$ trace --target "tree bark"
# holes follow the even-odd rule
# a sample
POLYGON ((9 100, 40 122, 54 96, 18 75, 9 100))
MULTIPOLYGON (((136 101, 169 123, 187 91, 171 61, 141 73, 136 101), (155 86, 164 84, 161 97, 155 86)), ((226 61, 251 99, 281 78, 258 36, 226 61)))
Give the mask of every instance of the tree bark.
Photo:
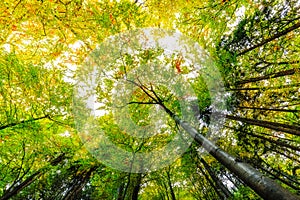
MULTIPOLYGON (((22 190, 32 183, 44 173, 45 167, 42 168, 38 170, 38 171, 34 173, 21 183, 4 194, 0 199, 1 200, 7 200, 16 195, 22 190)), ((61 154, 56 158, 51 161, 50 162, 51 165, 54 166, 60 163, 65 158, 65 154, 61 154)))
POLYGON ((122 182, 118 189, 118 193, 117 200, 123 200, 124 185, 124 183, 123 182, 122 182))
POLYGON ((213 188, 219 197, 219 199, 226 199, 226 198, 225 194, 221 192, 222 190, 218 188, 217 189, 216 182, 213 182, 209 176, 205 172, 202 168, 201 166, 198 166, 199 169, 209 183, 213 188))
POLYGON ((22 190, 32 183, 33 182, 39 177, 43 174, 42 170, 40 170, 34 173, 30 176, 24 181, 20 184, 15 187, 11 190, 5 193, 0 199, 1 200, 7 200, 16 195, 22 190))
POLYGON ((162 179, 162 184, 165 190, 166 195, 168 200, 170 200, 169 196, 168 191, 167 185, 165 184, 163 180, 162 179))
POLYGON ((224 186, 224 185, 214 173, 211 169, 210 167, 203 158, 200 158, 201 163, 203 164, 205 168, 208 172, 210 176, 214 181, 218 187, 219 188, 220 188, 225 196, 225 198, 229 198, 231 195, 232 197, 232 195, 226 186, 224 186))
POLYGON ((286 112, 299 113, 300 115, 300 110, 294 110, 282 109, 272 108, 268 108, 252 107, 248 107, 240 106, 236 108, 242 109, 246 109, 259 110, 271 111, 282 112, 286 112))
POLYGON ((128 180, 124 191, 123 198, 123 199, 130 200, 136 200, 138 199, 138 195, 140 190, 141 183, 143 178, 141 173, 133 174, 134 173, 129 173, 128 176, 128 180))
POLYGON ((96 166, 95 166, 91 168, 80 176, 79 181, 76 181, 76 183, 74 187, 73 186, 71 190, 69 190, 69 191, 65 196, 63 199, 64 200, 71 200, 75 198, 75 197, 82 189, 86 184, 90 178, 92 174, 97 168, 96 166))
MULTIPOLYGON (((285 177, 285 180, 289 181, 298 185, 299 186, 300 184, 297 180, 297 176, 289 175, 285 173, 283 173, 280 171, 276 169, 272 166, 269 164, 264 160, 260 158, 259 158, 260 160, 259 161, 261 162, 260 166, 257 166, 263 168, 263 163, 266 167, 266 169, 268 172, 273 171, 273 174, 277 174, 277 176, 280 175, 283 177, 285 177)), ((299 190, 299 187, 298 188, 294 188, 295 190, 299 190)))
POLYGON ((289 88, 295 87, 299 87, 300 85, 300 83, 296 83, 296 84, 285 85, 272 87, 259 87, 243 88, 231 88, 227 90, 230 91, 249 91, 260 90, 264 91, 269 90, 275 90, 289 88))
POLYGON ((264 80, 275 78, 291 75, 293 75, 298 72, 296 71, 299 69, 288 69, 290 70, 286 70, 274 73, 267 75, 251 78, 245 80, 237 81, 236 84, 239 85, 245 84, 247 83, 251 83, 259 81, 264 80))
POLYGON ((245 123, 262 127, 278 131, 289 133, 293 135, 300 135, 300 131, 299 127, 291 125, 284 124, 280 123, 267 121, 261 120, 251 119, 235 116, 229 115, 225 115, 226 118, 229 119, 242 122, 245 123))
POLYGON ((127 194, 128 189, 131 182, 131 173, 128 173, 128 178, 125 189, 124 190, 122 199, 125 199, 127 194))
POLYGON ((142 180, 142 175, 140 172, 137 176, 134 187, 133 188, 132 200, 138 200, 138 195, 139 193, 142 180))
POLYGON ((280 181, 291 188, 293 188, 295 190, 299 190, 299 187, 295 186, 290 182, 289 181, 282 178, 277 174, 274 173, 262 167, 259 169, 261 169, 272 177, 274 177, 274 179, 280 180, 280 181))
POLYGON ((273 136, 268 135, 270 136, 268 137, 264 136, 256 134, 255 134, 251 131, 242 131, 235 128, 234 127, 224 126, 225 127, 231 129, 235 131, 240 131, 248 135, 250 135, 256 138, 267 141, 271 143, 279 145, 279 146, 288 148, 293 150, 300 151, 300 147, 299 147, 292 145, 288 144, 287 141, 285 141, 279 138, 275 139, 276 140, 269 138, 273 136))
POLYGON ((300 27, 300 22, 297 23, 283 31, 278 33, 267 39, 266 39, 260 43, 253 46, 237 54, 237 56, 240 56, 245 54, 249 52, 250 51, 251 51, 268 43, 280 37, 285 35, 290 32, 300 27))
POLYGON ((260 135, 258 135, 251 133, 248 132, 247 134, 249 134, 254 137, 267 141, 271 143, 276 144, 280 146, 282 146, 293 150, 300 151, 300 147, 295 146, 288 144, 287 143, 283 141, 273 140, 274 139, 264 137, 260 135))
POLYGON ((168 186, 169 186, 170 191, 172 199, 172 200, 176 200, 176 197, 174 192, 173 187, 171 182, 170 173, 169 171, 165 172, 167 173, 168 186))
POLYGON ((196 142, 200 144, 205 149, 215 158, 228 169, 235 174, 244 182, 250 187, 259 195, 263 198, 269 200, 300 200, 300 198, 287 190, 271 179, 265 176, 261 173, 248 164, 239 161, 238 162, 236 158, 222 150, 202 135, 195 129, 185 122, 181 120, 176 116, 172 115, 171 117, 187 132, 194 138, 196 142))

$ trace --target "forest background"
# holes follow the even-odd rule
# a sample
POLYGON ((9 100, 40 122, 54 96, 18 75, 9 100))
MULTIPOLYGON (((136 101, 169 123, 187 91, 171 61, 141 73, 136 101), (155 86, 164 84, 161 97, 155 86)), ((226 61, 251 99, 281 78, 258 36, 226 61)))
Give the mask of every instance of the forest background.
MULTIPOLYGON (((299 2, 295 0, 279 0, 271 1, 241 0, 199 1, 187 0, 169 1, 147 0, 143 1, 73 0, 27 0, 11 1, 5 0, 0 3, 0 156, 0 199, 177 199, 261 199, 262 195, 210 154, 204 152, 202 145, 195 140, 184 154, 170 165, 156 171, 141 173, 132 173, 119 171, 105 165, 97 159, 87 150, 85 144, 92 138, 80 137, 80 129, 76 128, 73 103, 75 82, 84 60, 96 47, 110 36, 132 30, 150 27, 179 31, 199 44, 208 54, 221 74, 226 92, 225 106, 221 111, 214 109, 208 87, 200 75, 187 80, 196 94, 195 116, 199 124, 193 124, 196 131, 204 135, 208 132, 212 113, 220 112, 225 121, 214 140, 215 145, 236 158, 235 163, 246 163, 275 182, 291 194, 300 196, 300 153, 299 87, 300 83, 299 68, 300 40, 299 31, 300 23, 299 2)), ((117 66, 111 80, 106 82, 106 90, 99 89, 97 96, 99 102, 105 102, 101 108, 107 111, 96 119, 100 127, 107 132, 111 140, 117 145, 133 153, 148 151, 166 145, 178 130, 182 130, 179 121, 174 121, 170 115, 162 132, 152 137, 141 140, 131 137, 119 128, 111 110, 111 91, 112 83, 125 75, 124 69, 133 65, 133 57, 142 63, 161 55, 160 51, 142 51, 134 57, 128 54, 123 65, 117 66)), ((180 117, 180 106, 176 97, 170 99, 171 93, 166 87, 158 87, 155 91, 148 85, 141 83, 128 105, 133 120, 140 125, 148 124, 151 116, 148 111, 153 104, 164 106, 180 117), (155 100, 146 94, 147 90, 157 95, 155 100)), ((192 67, 183 61, 180 55, 175 55, 167 61, 177 75, 184 76, 192 72, 192 67)), ((130 165, 130 159, 123 158, 119 163, 130 165)))

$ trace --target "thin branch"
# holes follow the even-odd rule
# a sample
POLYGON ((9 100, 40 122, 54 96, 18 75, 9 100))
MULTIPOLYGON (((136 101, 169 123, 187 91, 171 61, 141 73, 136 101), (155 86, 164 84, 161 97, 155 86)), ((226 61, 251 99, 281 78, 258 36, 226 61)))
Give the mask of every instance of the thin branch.
POLYGON ((131 104, 153 104, 151 105, 156 104, 158 103, 153 102, 143 102, 131 101, 133 102, 129 102, 128 105, 131 104))
POLYGON ((0 126, 0 130, 1 130, 12 127, 23 124, 30 122, 36 121, 42 119, 49 118, 49 115, 46 115, 41 117, 35 118, 34 118, 27 120, 23 120, 19 122, 12 123, 2 126, 0 126))
POLYGON ((15 10, 21 2, 23 0, 19 0, 17 4, 15 5, 13 9, 12 14, 16 11, 15 10))

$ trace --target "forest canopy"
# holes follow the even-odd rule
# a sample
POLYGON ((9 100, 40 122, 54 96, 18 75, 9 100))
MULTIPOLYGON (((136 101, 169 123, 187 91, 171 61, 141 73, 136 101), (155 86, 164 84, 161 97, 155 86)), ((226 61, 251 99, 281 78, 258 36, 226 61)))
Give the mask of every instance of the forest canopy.
POLYGON ((0 3, 0 199, 114 199, 119 200, 160 199, 299 199, 300 193, 300 48, 300 3, 296 0, 238 0, 234 1, 190 0, 165 1, 151 0, 19 0, 13 1, 5 0, 0 3), (151 43, 152 36, 159 38, 151 43), (163 37, 170 38, 165 44, 163 37), (150 44, 151 48, 142 46, 150 44))

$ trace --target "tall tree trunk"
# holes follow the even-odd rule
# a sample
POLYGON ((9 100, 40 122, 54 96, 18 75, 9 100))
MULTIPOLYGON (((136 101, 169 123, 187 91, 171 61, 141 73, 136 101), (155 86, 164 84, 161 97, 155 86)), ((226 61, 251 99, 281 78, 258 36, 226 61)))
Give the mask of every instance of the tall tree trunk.
POLYGON ((166 195, 168 200, 170 200, 169 195, 168 189, 166 184, 165 183, 163 179, 162 181, 161 181, 163 186, 165 190, 166 195))
POLYGON ((256 138, 267 141, 271 143, 279 145, 279 146, 288 148, 293 150, 300 151, 300 147, 292 145, 287 143, 287 141, 282 140, 279 138, 276 139, 276 140, 269 138, 273 136, 268 137, 256 134, 255 134, 251 131, 245 131, 239 130, 233 127, 227 126, 223 126, 225 127, 233 130, 242 132, 248 135, 250 135, 256 138))
POLYGON ((282 141, 274 140, 270 138, 263 137, 263 136, 251 133, 247 133, 250 135, 257 138, 267 141, 271 143, 276 144, 280 146, 288 148, 293 150, 300 151, 300 147, 298 146, 291 145, 286 143, 287 142, 282 141))
POLYGON ((295 190, 299 190, 299 187, 296 186, 292 183, 286 179, 283 179, 283 178, 278 175, 280 174, 275 174, 275 173, 266 169, 262 167, 259 169, 261 169, 268 174, 273 177, 274 177, 274 179, 280 180, 280 181, 291 188, 293 188, 295 190))
MULTIPOLYGON (((263 165, 267 166, 266 167, 266 170, 269 171, 273 171, 274 174, 280 175, 284 177, 285 177, 286 180, 288 180, 293 183, 299 186, 300 186, 300 182, 298 181, 297 180, 297 176, 289 175, 285 173, 281 173, 283 172, 276 169, 264 160, 263 159, 259 157, 260 165, 257 167, 263 167, 261 168, 265 167, 263 165)), ((299 188, 299 187, 295 189, 298 190, 299 190, 299 188)))
POLYGON ((239 85, 243 84, 256 82, 258 81, 270 79, 275 78, 281 77, 289 75, 293 75, 296 74, 299 69, 288 69, 290 70, 286 70, 274 73, 267 75, 251 78, 245 80, 237 81, 236 84, 239 85))
POLYGON ((137 200, 138 198, 138 193, 139 195, 140 188, 142 181, 142 175, 144 174, 139 173, 135 174, 129 173, 127 184, 125 188, 124 194, 123 195, 123 199, 130 200, 137 200))
POLYGON ((137 176, 134 187, 133 188, 132 200, 138 200, 138 195, 139 193, 142 180, 142 174, 140 173, 138 174, 137 175, 137 176))
POLYGON ((259 90, 263 91, 270 90, 276 90, 289 88, 293 89, 291 88, 295 87, 295 89, 299 87, 300 85, 300 83, 294 83, 296 84, 285 85, 270 87, 256 87, 246 88, 248 87, 244 88, 231 88, 227 90, 230 91, 248 91, 259 90))
POLYGON ((300 163, 300 159, 298 155, 297 154, 296 152, 295 154, 291 153, 292 152, 287 149, 279 148, 273 148, 265 147, 265 149, 269 150, 267 151, 272 151, 281 155, 295 162, 296 162, 300 163), (296 156, 294 157, 292 157, 292 155, 296 156))
POLYGON ((289 125, 280 123, 267 121, 261 120, 251 119, 235 116, 229 115, 225 115, 226 118, 229 119, 242 122, 249 124, 258 126, 274 130, 289 133, 295 135, 300 135, 300 130, 298 126, 289 125))
POLYGON ((275 90, 289 88, 296 87, 296 88, 300 86, 300 83, 296 83, 296 84, 285 85, 270 87, 259 87, 243 88, 231 88, 227 90, 230 91, 249 91, 260 90, 264 91, 269 90, 275 90))
POLYGON ((221 189, 226 198, 228 198, 233 195, 231 193, 225 185, 224 187, 224 185, 214 173, 211 169, 210 167, 203 158, 200 158, 201 163, 203 164, 205 168, 208 172, 210 176, 214 181, 218 187, 219 188, 221 189))
POLYGON ((233 174, 230 174, 233 176, 228 175, 226 170, 222 170, 221 173, 222 176, 226 177, 226 179, 230 181, 233 184, 234 188, 233 188, 236 192, 236 188, 237 189, 242 185, 244 186, 245 184, 240 178, 235 176, 235 178, 233 174))
POLYGON ((118 193, 117 200, 123 200, 124 185, 124 183, 123 182, 122 182, 118 189, 118 193))
POLYGON ((282 112, 286 112, 299 113, 300 115, 300 110, 291 110, 285 109, 269 108, 254 107, 250 107, 240 106, 236 108, 243 109, 247 109, 258 110, 271 111, 282 112))
MULTIPOLYGON (((238 161, 236 158, 222 150, 205 137, 198 132, 195 128, 191 127, 188 123, 181 120, 176 116, 172 114, 171 116, 176 122, 178 124, 195 139, 196 142, 200 144, 204 148, 215 158, 222 164, 235 174, 244 182, 250 187, 259 195, 263 198, 269 200, 300 200, 300 198, 281 186, 277 183, 271 179, 265 176, 261 173, 248 164, 238 161)), ((169 110, 167 113, 171 112, 169 110)))
POLYGON ((125 199, 127 195, 127 192, 129 188, 129 186, 131 182, 131 173, 128 173, 128 178, 125 189, 123 193, 123 195, 122 199, 125 199))
POLYGON ((170 195, 171 193, 172 200, 176 200, 176 198, 173 188, 170 175, 170 170, 169 172, 170 168, 169 168, 167 172, 166 170, 168 184, 170 191, 170 195))
POLYGON ((219 199, 226 199, 226 195, 222 192, 223 191, 216 186, 216 182, 213 182, 209 176, 207 174, 202 168, 201 166, 198 166, 199 169, 209 183, 213 188, 219 197, 219 199))
POLYGON ((44 171, 40 170, 34 173, 30 176, 24 181, 20 184, 15 187, 11 190, 7 191, 0 199, 1 200, 7 200, 16 195, 22 190, 32 183, 44 173, 42 172, 44 171))
POLYGON ((253 46, 237 54, 237 56, 240 56, 245 54, 248 53, 248 52, 260 47, 280 37, 285 35, 290 32, 300 27, 300 22, 297 22, 297 23, 283 31, 278 33, 267 39, 266 39, 260 43, 253 46))
MULTIPOLYGON (((16 195, 25 188, 32 183, 42 175, 44 174, 46 167, 44 167, 38 170, 38 171, 34 173, 25 180, 18 185, 16 187, 12 188, 5 193, 3 195, 0 199, 1 200, 7 200, 16 195)), ((61 154, 56 158, 51 161, 50 160, 50 165, 55 166, 62 162, 65 157, 65 154, 61 154)))
POLYGON ((64 196, 63 200, 71 200, 75 198, 76 196, 82 189, 87 183, 89 180, 92 174, 97 168, 96 165, 88 170, 79 177, 79 181, 76 181, 75 185, 73 186, 71 190, 69 190, 67 194, 64 196))

